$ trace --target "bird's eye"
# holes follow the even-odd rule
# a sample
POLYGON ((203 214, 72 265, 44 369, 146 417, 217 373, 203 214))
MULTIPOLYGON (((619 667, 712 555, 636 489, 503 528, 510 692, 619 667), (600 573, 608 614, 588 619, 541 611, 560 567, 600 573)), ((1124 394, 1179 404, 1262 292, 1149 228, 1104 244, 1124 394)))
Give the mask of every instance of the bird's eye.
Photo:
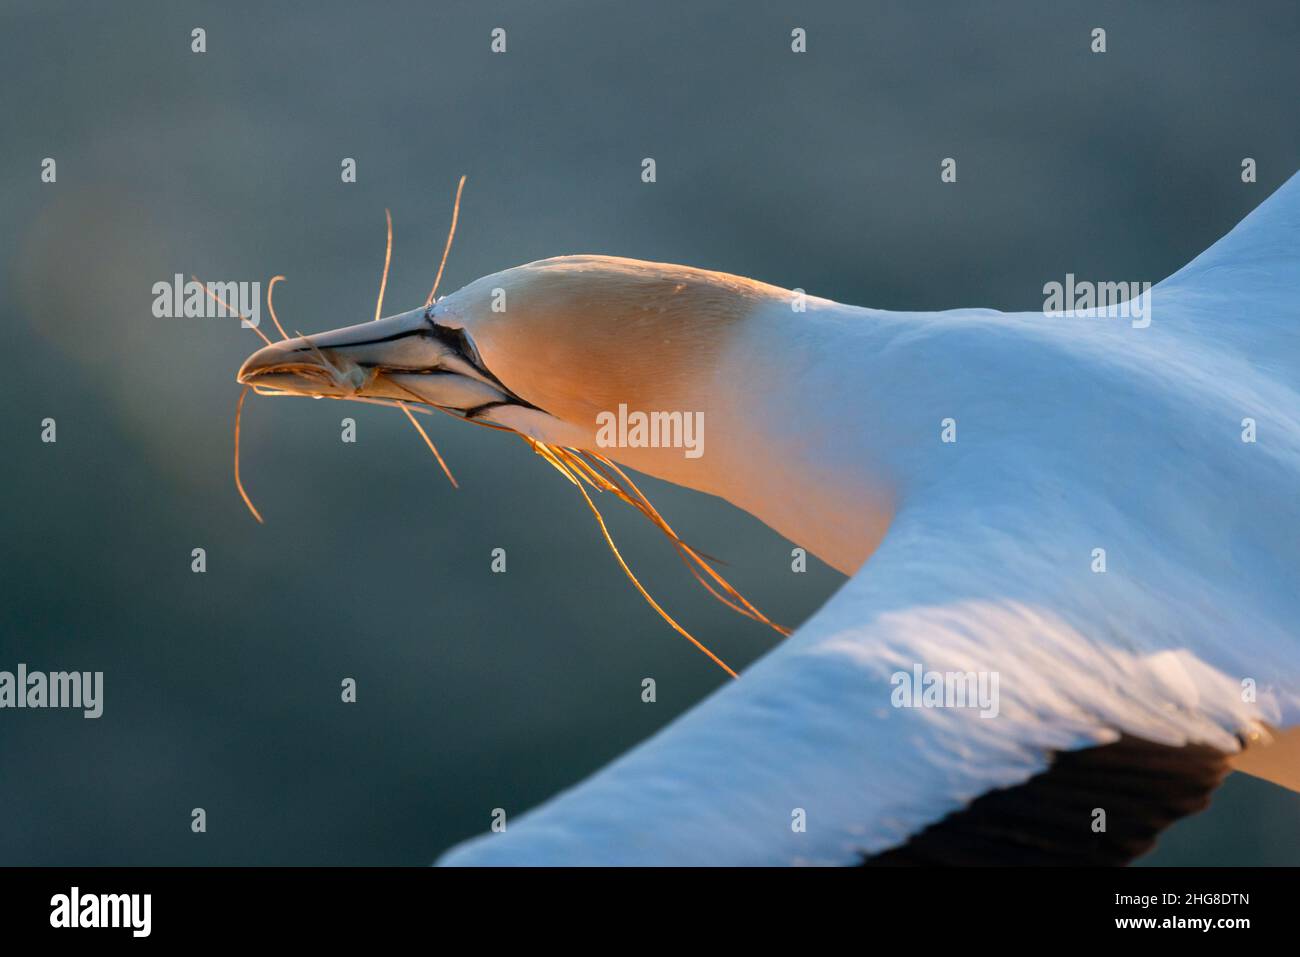
POLYGON ((453 350, 479 371, 487 375, 492 375, 487 369, 476 346, 470 336, 464 329, 442 325, 435 322, 432 308, 425 313, 425 319, 434 338, 453 350))
POLYGON ((487 372, 486 367, 472 338, 464 329, 456 330, 459 334, 460 343, 462 351, 466 358, 473 364, 482 371, 487 372))

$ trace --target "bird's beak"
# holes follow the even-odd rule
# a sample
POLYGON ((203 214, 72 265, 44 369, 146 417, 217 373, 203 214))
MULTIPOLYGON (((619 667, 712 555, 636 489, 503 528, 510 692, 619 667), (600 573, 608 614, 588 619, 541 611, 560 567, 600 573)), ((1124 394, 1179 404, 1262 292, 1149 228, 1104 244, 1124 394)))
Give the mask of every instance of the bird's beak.
POLYGON ((403 314, 322 333, 271 344, 250 356, 238 372, 238 382, 255 387, 259 392, 341 398, 365 397, 425 403, 470 415, 501 403, 522 402, 483 367, 474 346, 462 330, 434 324, 430 310, 418 309, 403 314))

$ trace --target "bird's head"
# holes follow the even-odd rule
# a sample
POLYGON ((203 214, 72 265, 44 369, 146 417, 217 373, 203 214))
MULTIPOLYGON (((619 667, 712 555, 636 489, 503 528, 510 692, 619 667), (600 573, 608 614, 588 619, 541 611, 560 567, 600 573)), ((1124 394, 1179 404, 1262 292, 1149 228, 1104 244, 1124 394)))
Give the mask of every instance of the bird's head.
MULTIPOLYGON (((707 588, 706 574, 742 606, 714 591, 714 596, 746 615, 788 634, 745 600, 675 532, 612 459, 677 483, 720 494, 728 492, 716 477, 740 473, 730 452, 704 460, 704 428, 729 419, 738 385, 721 367, 737 328, 765 300, 783 297, 783 291, 748 279, 686 267, 592 255, 543 260, 487 276, 425 307, 391 317, 268 345, 248 358, 238 373, 239 382, 264 394, 288 394, 389 403, 426 405, 529 437, 537 451, 582 490, 584 484, 611 493, 632 505, 670 538, 707 588)), ((734 677, 736 673, 686 632, 650 598, 619 556, 620 563, 657 612, 734 677)), ((238 414, 236 421, 236 483, 254 515, 261 519, 238 478, 238 414)), ((582 491, 617 557, 619 553, 587 491, 582 491)))
MULTIPOLYGON (((572 256, 539 261, 486 276, 428 306, 391 317, 270 345, 251 356, 239 371, 238 380, 263 392, 419 403, 438 407, 470 419, 506 427, 547 443, 602 451, 637 467, 681 481, 682 448, 608 447, 611 433, 627 442, 626 431, 601 434, 601 427, 636 415, 692 416, 709 427, 719 401, 718 365, 738 324, 761 302, 789 294, 755 281, 694 268, 599 256, 572 256)), ((679 420, 663 419, 670 428, 679 420)))

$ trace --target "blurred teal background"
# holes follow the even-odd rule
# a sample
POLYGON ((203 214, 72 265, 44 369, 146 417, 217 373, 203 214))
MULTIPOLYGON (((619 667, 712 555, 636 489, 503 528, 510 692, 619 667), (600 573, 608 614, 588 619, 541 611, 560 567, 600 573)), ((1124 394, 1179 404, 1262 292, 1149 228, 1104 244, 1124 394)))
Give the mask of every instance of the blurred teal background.
MULTIPOLYGON (((284 275, 276 306, 288 330, 317 331, 370 318, 382 264, 386 205, 397 223, 386 313, 422 304, 438 262, 457 176, 470 176, 444 291, 508 266, 557 254, 598 252, 717 268, 857 304, 886 308, 1038 308, 1046 279, 1076 275, 1159 280, 1208 247, 1299 167, 1300 10, 1295 3, 868 3, 476 3, 76 4, 6 0, 0 6, 0 344, 4 348, 5 532, 0 568, 0 668, 104 670, 105 712, 96 722, 70 712, 0 711, 0 864, 422 864, 487 824, 495 806, 515 815, 597 768, 705 696, 725 678, 655 616, 621 575, 574 490, 518 442, 438 418, 430 428, 462 486, 452 490, 400 414, 363 406, 251 398, 244 417, 244 479, 268 524, 254 524, 230 481, 235 369, 259 341, 232 321, 153 318, 151 285, 178 272, 229 281, 284 275), (939 185, 939 159, 958 158, 958 186, 939 185), (1092 27, 1107 28, 1109 53, 1088 52, 1092 27), (341 417, 359 421, 357 445, 339 442, 341 417), (790 53, 791 27, 807 28, 809 53, 790 53), (1258 160, 1259 183, 1240 183, 1241 157, 1258 160), (358 679, 359 702, 340 704, 342 678, 358 679), (508 53, 489 53, 489 31, 508 30, 508 53), (340 183, 341 158, 357 158, 358 183, 340 183), (58 184, 39 182, 44 156, 57 158, 58 184), (57 419, 58 444, 39 442, 39 422, 57 419), (494 547, 508 549, 507 575, 489 572, 494 547), (193 807, 208 811, 208 834, 190 833, 193 807), (207 54, 189 52, 193 27, 207 29, 207 54), (193 547, 207 549, 208 573, 190 573, 193 547), (657 159, 658 183, 639 181, 644 156, 657 159), (644 676, 657 678, 658 703, 639 700, 644 676)), ((791 575, 789 543, 725 503, 647 480, 646 491, 690 542, 729 562, 729 578, 780 622, 802 622, 840 583, 823 565, 791 575)), ((1235 775, 1204 814, 1175 826, 1147 862, 1169 864, 1300 864, 1300 797, 1235 775)), ((655 530, 612 502, 606 516, 633 566, 671 612, 737 666, 773 647, 773 636, 708 599, 655 530)))

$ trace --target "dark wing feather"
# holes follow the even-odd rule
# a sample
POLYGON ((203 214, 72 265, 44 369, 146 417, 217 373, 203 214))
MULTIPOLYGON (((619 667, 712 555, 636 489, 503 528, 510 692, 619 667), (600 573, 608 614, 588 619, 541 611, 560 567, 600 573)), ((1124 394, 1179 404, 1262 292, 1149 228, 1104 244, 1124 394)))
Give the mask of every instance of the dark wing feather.
POLYGON ((1230 770, 1225 752, 1203 745, 1169 746, 1125 735, 1114 744, 1056 753, 1048 769, 1015 787, 989 792, 910 838, 906 843, 863 860, 865 866, 934 865, 1116 865, 1126 863, 1150 849, 1159 833, 1176 820, 1206 808, 1211 793, 1230 770), (1095 809, 1105 810, 1105 831, 1094 830, 1095 809))

